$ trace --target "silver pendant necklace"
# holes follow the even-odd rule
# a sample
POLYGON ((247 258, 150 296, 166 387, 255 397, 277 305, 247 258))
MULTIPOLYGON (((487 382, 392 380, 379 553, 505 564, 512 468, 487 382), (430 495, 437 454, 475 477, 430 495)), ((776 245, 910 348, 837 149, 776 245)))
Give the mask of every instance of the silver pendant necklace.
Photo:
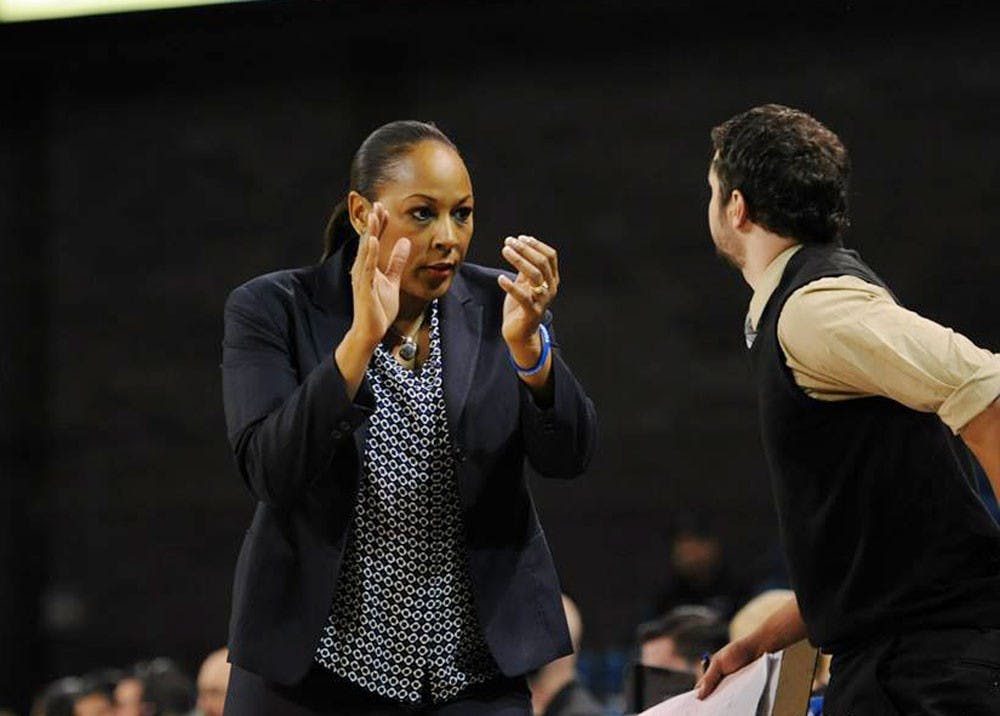
POLYGON ((408 363, 414 361, 418 352, 418 344, 415 338, 419 331, 423 323, 425 315, 422 313, 415 327, 410 335, 405 335, 400 332, 393 326, 393 331, 401 338, 401 344, 399 350, 399 357, 408 363))
POLYGON ((404 336, 399 351, 399 356, 408 362, 414 360, 416 356, 418 347, 416 342, 411 336, 404 336))

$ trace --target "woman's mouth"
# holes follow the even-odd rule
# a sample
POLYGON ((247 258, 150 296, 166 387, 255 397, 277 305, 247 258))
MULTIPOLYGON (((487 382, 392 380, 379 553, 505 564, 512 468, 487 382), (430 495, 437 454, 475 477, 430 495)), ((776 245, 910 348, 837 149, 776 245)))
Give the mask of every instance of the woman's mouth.
POLYGON ((451 262, 440 262, 428 265, 422 268, 432 277, 438 279, 445 279, 451 276, 456 267, 456 264, 451 262))

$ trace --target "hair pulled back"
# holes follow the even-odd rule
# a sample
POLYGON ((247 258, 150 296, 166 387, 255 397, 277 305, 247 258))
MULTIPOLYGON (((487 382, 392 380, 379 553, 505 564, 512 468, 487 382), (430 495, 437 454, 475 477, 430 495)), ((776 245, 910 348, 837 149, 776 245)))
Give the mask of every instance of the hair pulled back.
MULTIPOLYGON (((437 141, 457 151, 453 142, 433 124, 412 120, 401 120, 388 123, 376 129, 364 140, 354 155, 350 167, 350 178, 349 191, 355 191, 370 201, 374 201, 379 187, 388 181, 393 170, 414 145, 427 140, 437 141)), ((321 261, 325 260, 358 235, 350 222, 346 195, 335 207, 329 219, 325 233, 324 250, 321 261)))

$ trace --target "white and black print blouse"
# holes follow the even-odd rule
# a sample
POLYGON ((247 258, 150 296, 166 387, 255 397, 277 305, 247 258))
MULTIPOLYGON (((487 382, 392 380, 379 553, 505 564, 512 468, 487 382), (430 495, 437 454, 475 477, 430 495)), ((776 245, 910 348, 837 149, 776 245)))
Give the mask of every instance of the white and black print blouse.
POLYGON ((378 695, 410 704, 449 701, 470 687, 501 676, 486 644, 473 604, 454 461, 446 420, 437 300, 430 307, 430 347, 428 357, 417 372, 399 365, 389 350, 379 344, 366 372, 376 402, 366 446, 353 526, 329 619, 315 659, 334 673, 378 695))

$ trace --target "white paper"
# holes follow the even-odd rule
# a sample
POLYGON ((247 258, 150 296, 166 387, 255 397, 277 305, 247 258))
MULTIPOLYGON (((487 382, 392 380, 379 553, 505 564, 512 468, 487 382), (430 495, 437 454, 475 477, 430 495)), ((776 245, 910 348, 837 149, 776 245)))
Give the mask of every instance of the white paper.
POLYGON ((714 692, 704 700, 698 700, 694 691, 679 695, 646 710, 639 716, 756 716, 761 705, 769 713, 777 680, 781 656, 765 655, 742 669, 724 678, 714 692))
POLYGON ((768 682, 767 699, 766 704, 761 703, 764 708, 760 712, 765 716, 769 716, 774 708, 782 662, 783 651, 772 654, 767 654, 764 658, 768 659, 769 664, 768 669, 768 682))

